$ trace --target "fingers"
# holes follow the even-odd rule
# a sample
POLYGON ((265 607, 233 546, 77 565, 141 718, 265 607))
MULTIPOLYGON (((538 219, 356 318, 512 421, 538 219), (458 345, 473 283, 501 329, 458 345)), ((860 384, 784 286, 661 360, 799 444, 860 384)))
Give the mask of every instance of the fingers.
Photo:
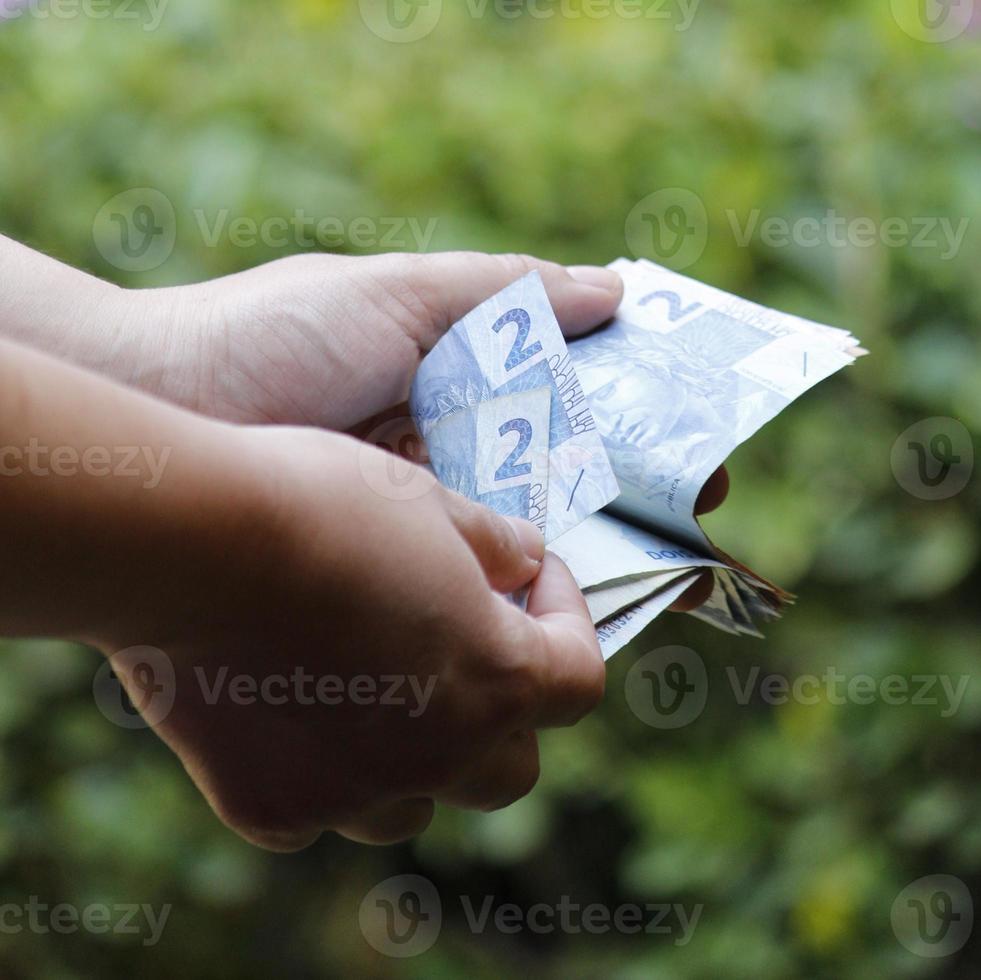
POLYGON ((305 832, 277 832, 253 830, 236 826, 229 824, 232 830, 245 840, 260 848, 275 853, 286 854, 295 853, 306 849, 320 838, 322 831, 318 830, 312 830, 305 832))
POLYGON ((347 823, 337 825, 333 829, 342 836, 359 843, 378 845, 388 845, 407 840, 420 834, 426 830, 433 819, 435 807, 433 799, 417 798, 406 800, 370 811, 347 823))
POLYGON ((547 553, 540 573, 530 591, 527 610, 539 632, 540 649, 536 653, 534 662, 541 698, 528 728, 560 727, 574 724, 596 707, 602 699, 605 685, 605 666, 586 603, 571 573, 562 561, 552 553, 547 553))
POLYGON ((595 328, 613 315, 622 298, 623 284, 618 274, 602 267, 582 266, 567 268, 558 264, 523 255, 493 255, 471 252, 451 252, 414 256, 404 273, 409 279, 409 286, 428 314, 430 324, 421 324, 417 340, 423 349, 428 350, 450 326, 482 302, 517 279, 534 270, 539 272, 559 323, 566 335, 575 336, 595 328))
POLYGON ((730 485, 728 473, 725 466, 720 466, 708 479, 700 491, 695 504, 695 514, 699 515, 711 512, 719 507, 725 500, 728 494, 730 485))
MULTIPOLYGON (((708 513, 718 508, 726 499, 729 489, 729 476, 725 466, 720 466, 709 478, 700 491, 695 506, 695 515, 708 513)), ((684 592, 668 609, 673 612, 690 612, 705 603, 710 597, 714 588, 714 577, 711 571, 703 571, 697 581, 684 592)))
POLYGON ((499 592, 508 593, 524 587, 538 574, 545 551, 544 540, 537 528, 527 521, 504 517, 451 491, 443 491, 444 505, 455 527, 469 545, 484 571, 490 586, 499 592))
MULTIPOLYGON (((527 795, 537 783, 540 773, 540 763, 537 736, 532 732, 519 732, 509 737, 489 751, 453 786, 440 792, 437 801, 454 807, 488 812, 506 807, 527 795)), ((381 807, 333 828, 337 833, 356 842, 377 845, 393 844, 415 837, 427 829, 434 815, 435 800, 420 797, 381 807)))
POLYGON ((439 793, 438 802, 461 808, 490 811, 504 808, 525 796, 535 787, 540 774, 540 766, 538 740, 534 732, 524 731, 512 735, 486 754, 456 785, 439 793))

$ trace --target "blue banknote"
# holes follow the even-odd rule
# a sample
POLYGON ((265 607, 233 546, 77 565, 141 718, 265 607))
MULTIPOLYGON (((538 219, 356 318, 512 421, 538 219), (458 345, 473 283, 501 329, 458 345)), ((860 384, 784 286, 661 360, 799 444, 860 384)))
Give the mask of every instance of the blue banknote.
POLYGON ((773 620, 792 597, 715 547, 703 532, 693 510, 704 483, 732 451, 801 394, 864 353, 850 333, 762 307, 650 263, 619 260, 612 264, 624 280, 625 296, 611 325, 568 345, 623 493, 601 514, 592 516, 553 545, 569 566, 586 596, 606 657, 636 635, 698 577, 711 575, 710 597, 692 614, 727 632, 760 636, 758 625, 773 620))
POLYGON ((758 626, 777 617, 791 596, 718 549, 705 535, 693 511, 703 484, 731 452, 802 393, 865 353, 849 332, 774 311, 649 263, 619 260, 611 265, 624 278, 625 296, 612 323, 566 346, 537 273, 518 281, 458 322, 423 361, 411 392, 410 407, 440 482, 498 511, 530 519, 542 529, 552 549, 565 560, 583 591, 605 657, 611 656, 700 579, 711 576, 709 598, 692 614, 727 632, 760 636, 758 626))
POLYGON ((701 551, 712 548, 694 517, 694 503, 704 483, 733 450, 809 388, 855 360, 857 344, 848 332, 767 309, 648 262, 617 261, 611 265, 620 272, 625 284, 625 296, 613 322, 604 329, 570 343, 570 351, 623 492, 611 510, 624 518, 701 551))
POLYGON ((509 513, 520 512, 525 493, 514 469, 530 477, 537 464, 529 455, 542 435, 546 436, 547 468, 544 478, 527 487, 528 493, 545 483, 544 535, 549 543, 616 498, 620 490, 538 272, 533 272, 496 294, 455 324, 423 360, 410 391, 410 410, 430 454, 437 477, 470 497, 501 506, 509 513), (512 419, 494 416, 495 424, 478 428, 479 406, 514 404, 499 400, 533 392, 547 399, 547 424, 544 432, 515 406, 512 419), (487 479, 496 475, 504 480, 487 479))
POLYGON ((445 417, 429 430, 426 440, 431 465, 440 482, 449 488, 501 514, 531 521, 545 534, 546 530, 549 454, 549 430, 552 396, 551 388, 543 387, 503 395, 462 408, 445 417))

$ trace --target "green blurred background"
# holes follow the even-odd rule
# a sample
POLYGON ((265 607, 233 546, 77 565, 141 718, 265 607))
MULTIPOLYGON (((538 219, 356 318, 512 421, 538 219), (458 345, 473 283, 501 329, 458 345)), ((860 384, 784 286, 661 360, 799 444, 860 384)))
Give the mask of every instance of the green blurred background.
MULTIPOLYGON (((611 662, 606 703, 576 729, 543 736, 543 780, 529 799, 491 816, 442 812, 421 841, 389 850, 368 850, 328 837, 298 856, 271 856, 242 844, 219 824, 155 736, 114 727, 92 703, 95 652, 53 643, 3 643, 0 676, 0 902, 173 904, 161 943, 149 949, 129 936, 0 934, 2 978, 496 977, 524 971, 547 978, 970 977, 981 963, 981 941, 938 959, 912 954, 897 940, 889 914, 903 887, 926 874, 955 874, 976 896, 981 879, 979 632, 979 480, 945 501, 923 501, 901 487, 889 466, 893 443, 910 424, 938 415, 981 426, 979 211, 981 204, 981 38, 971 29, 942 44, 916 34, 916 5, 897 0, 717 0, 697 7, 689 25, 676 3, 647 6, 653 17, 583 16, 582 4, 497 10, 446 2, 431 34, 397 44, 374 33, 384 5, 310 0, 170 0, 155 30, 147 6, 109 3, 110 17, 26 17, 0 25, 0 231, 129 287, 197 281, 278 258, 300 247, 208 245, 198 216, 337 218, 349 234, 339 252, 385 250, 354 218, 436 220, 428 247, 520 251, 583 264, 636 253, 673 264, 624 228, 636 204, 660 188, 685 188, 704 203, 706 246, 687 273, 752 299, 853 330, 873 354, 806 396, 731 459, 732 497, 707 525, 720 544, 801 597, 763 641, 730 638, 686 617, 664 617, 611 662), (520 904, 666 902, 705 906, 690 943, 668 935, 472 933, 459 896, 520 904), (956 713, 935 705, 737 703, 725 668, 797 677, 834 667, 846 675, 970 677, 968 692, 956 713), (739 244, 730 218, 822 216, 831 208, 849 218, 970 221, 961 248, 924 247, 739 244), (706 662, 710 686, 705 712, 682 730, 657 730, 630 711, 624 695, 626 672, 641 653, 670 643, 691 646, 706 662), (443 932, 429 952, 399 960, 377 953, 358 929, 359 903, 376 882, 404 872, 426 876, 443 896, 443 932), (106 201, 133 187, 158 189, 174 206, 177 247, 157 269, 126 273, 97 247, 92 225, 106 201)), ((404 230, 395 243, 413 250, 421 244, 404 230)))

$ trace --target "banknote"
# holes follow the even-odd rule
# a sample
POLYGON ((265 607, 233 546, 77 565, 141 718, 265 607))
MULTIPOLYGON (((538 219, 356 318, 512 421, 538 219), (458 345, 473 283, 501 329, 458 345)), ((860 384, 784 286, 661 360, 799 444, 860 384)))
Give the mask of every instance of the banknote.
POLYGON ((666 571, 591 590, 584 590, 584 595, 593 623, 602 623, 645 600, 653 595, 683 579, 691 579, 691 571, 687 569, 666 571))
POLYGON ((696 581, 698 575, 688 575, 674 582, 666 588, 631 607, 599 624, 596 631, 598 640, 604 659, 609 659, 625 645, 640 634, 651 622, 667 609, 696 581))
MULTIPOLYGON (((539 274, 534 271, 486 301, 453 326, 424 359, 411 386, 410 412, 428 449, 432 433, 453 416, 507 396, 544 389, 550 393, 547 434, 548 449, 544 529, 546 542, 551 542, 620 495, 617 482, 539 274)), ((501 426, 481 429, 483 437, 500 440, 510 468, 524 469, 531 461, 526 456, 536 437, 521 423, 531 421, 518 413, 511 419, 501 419, 501 426)), ((440 469, 456 454, 458 467, 475 458, 475 448, 463 439, 464 434, 478 431, 469 423, 451 431, 462 438, 454 454, 451 433, 439 435, 441 464, 433 466, 442 481, 440 469)), ((510 508, 516 505, 514 492, 501 497, 510 508)), ((493 481, 482 480, 483 493, 493 492, 493 481)))
POLYGON ((710 577, 710 595, 692 615, 730 633, 760 637, 760 626, 778 617, 792 596, 716 547, 703 532, 693 510, 706 481, 736 448, 803 393, 865 353, 850 332, 771 310, 648 262, 621 259, 611 264, 625 281, 624 299, 611 323, 566 347, 537 274, 524 278, 485 303, 458 323, 423 361, 409 403, 439 480, 500 512, 529 518, 543 528, 551 549, 567 563, 584 594, 604 656, 610 657, 700 579, 710 577))
MULTIPOLYGON (((759 625, 777 617, 792 597, 715 546, 703 532, 694 513, 695 502, 708 477, 745 441, 801 394, 865 353, 849 332, 762 307, 645 261, 612 263, 625 282, 624 299, 611 325, 571 344, 569 349, 622 490, 616 501, 552 545, 569 566, 597 612, 606 612, 622 596, 624 579, 667 567, 685 567, 713 576, 709 600, 691 614, 727 632, 760 637, 759 625)), ((663 583, 651 578, 651 597, 599 624, 605 656, 611 655, 670 604, 663 583)))
POLYGON ((650 576, 660 572, 725 567, 723 562, 686 546, 680 545, 646 529, 630 524, 607 511, 594 515, 551 545, 551 549, 573 570, 580 588, 587 590, 602 584, 616 584, 625 579, 650 576))
POLYGON ((519 517, 534 523, 544 535, 546 528, 549 457, 549 424, 553 391, 548 386, 504 395, 463 408, 442 419, 429 431, 426 442, 432 468, 440 482, 451 489, 504 515, 519 517))
POLYGON ((611 265, 624 279, 625 295, 615 320, 608 327, 570 344, 570 353, 608 451, 622 491, 610 512, 690 547, 705 549, 710 545, 693 515, 695 499, 707 479, 732 451, 803 392, 854 360, 855 341, 848 332, 815 324, 759 306, 650 263, 619 260, 611 265))

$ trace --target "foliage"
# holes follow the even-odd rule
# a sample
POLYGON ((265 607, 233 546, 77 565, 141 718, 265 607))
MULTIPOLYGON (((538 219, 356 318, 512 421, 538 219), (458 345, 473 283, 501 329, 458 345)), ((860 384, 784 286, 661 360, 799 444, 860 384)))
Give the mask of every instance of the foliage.
POLYGON ((977 273, 981 156, 981 57, 973 34, 933 45, 905 34, 883 0, 728 1, 700 7, 687 31, 671 20, 519 15, 448 4, 434 33, 412 44, 387 43, 366 29, 356 7, 329 0, 172 0, 157 31, 122 18, 23 18, 0 27, 0 227, 5 233, 130 287, 179 283, 226 274, 300 249, 206 241, 216 216, 338 218, 347 232, 340 251, 367 251, 354 218, 437 220, 430 247, 525 251, 572 262, 605 262, 629 251, 624 221, 638 200, 660 188, 685 187, 706 204, 708 245, 689 273, 758 301, 853 330, 873 354, 803 399, 732 458, 732 498, 709 522, 714 538, 801 598, 764 641, 728 638, 686 617, 664 618, 612 662, 606 704, 578 728, 543 736, 543 780, 531 798, 493 815, 443 814, 419 843, 375 852, 329 838, 296 857, 268 856, 236 841, 213 817, 171 756, 150 734, 113 728, 92 705, 93 652, 53 643, 4 643, 0 684, 1 901, 174 903, 162 943, 148 950, 129 937, 16 935, 0 939, 0 973, 11 978, 290 976, 491 977, 528 969, 543 977, 830 978, 968 976, 978 943, 947 959, 923 959, 904 950, 890 928, 890 907, 903 886, 925 874, 953 873, 974 889, 981 880, 981 797, 973 775, 981 741, 981 700, 977 691, 980 482, 944 502, 919 501, 893 479, 889 450, 908 424, 935 415, 981 426, 981 291, 977 273), (679 902, 706 906, 690 944, 654 935, 473 935, 457 896, 519 902, 679 902), (965 703, 948 718, 937 705, 737 703, 726 671, 769 673, 971 677, 965 703), (737 231, 751 216, 820 217, 830 209, 853 220, 940 216, 972 222, 955 256, 938 247, 739 244, 737 231), (439 943, 418 958, 388 959, 371 950, 357 929, 359 901, 378 880, 410 870, 438 883, 447 917, 439 943), (709 669, 709 703, 698 721, 675 732, 652 729, 631 713, 624 698, 625 673, 641 652, 673 642, 696 649, 709 669), (149 272, 121 273, 95 247, 92 219, 110 197, 131 187, 159 188, 176 208, 178 244, 169 261, 149 272))

